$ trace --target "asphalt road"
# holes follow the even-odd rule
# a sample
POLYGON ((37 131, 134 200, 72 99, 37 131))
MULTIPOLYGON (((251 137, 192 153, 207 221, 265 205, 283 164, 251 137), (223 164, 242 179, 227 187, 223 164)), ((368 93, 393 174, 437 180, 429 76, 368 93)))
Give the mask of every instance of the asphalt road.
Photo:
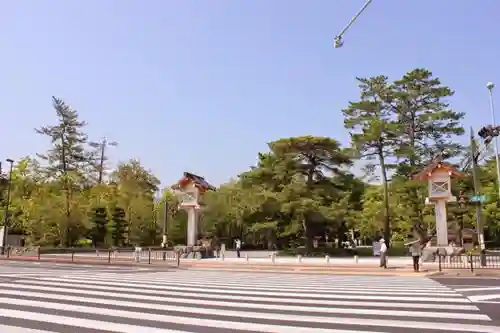
POLYGON ((175 270, 159 272, 145 268, 140 268, 40 263, 38 267, 30 263, 9 264, 5 262, 0 265, 0 332, 19 333, 114 333, 118 332, 131 333, 143 332, 154 333, 253 333, 258 332, 281 333, 361 333, 366 332, 403 333, 450 333, 457 332, 500 333, 500 322, 492 319, 464 296, 431 279, 419 277, 294 275, 290 274, 175 270))
POLYGON ((434 278, 434 280, 452 289, 466 297, 480 309, 482 313, 486 314, 495 320, 500 321, 500 278, 468 277, 444 277, 440 278, 434 278))

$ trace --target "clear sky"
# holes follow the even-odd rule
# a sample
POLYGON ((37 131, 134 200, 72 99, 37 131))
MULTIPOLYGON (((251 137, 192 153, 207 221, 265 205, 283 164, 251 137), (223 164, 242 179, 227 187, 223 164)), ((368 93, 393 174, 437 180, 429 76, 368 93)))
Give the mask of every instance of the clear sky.
POLYGON ((197 173, 218 185, 255 164, 257 152, 266 150, 266 142, 283 137, 309 134, 335 137, 347 145, 348 137, 344 130, 340 110, 359 95, 354 77, 384 74, 393 79, 416 67, 427 67, 457 92, 451 103, 456 109, 468 112, 464 126, 477 126, 490 122, 486 81, 498 81, 497 98, 500 111, 500 0, 375 0, 346 36, 343 49, 332 48, 332 39, 362 5, 364 0, 101 0, 14 0, 1 2, 0 11, 0 87, 1 143, 0 156, 17 158, 46 149, 49 141, 34 134, 33 128, 56 121, 50 100, 52 95, 62 98, 76 109, 89 124, 87 129, 92 140, 105 136, 120 143, 119 147, 109 149, 113 162, 135 157, 160 177, 164 185, 172 184, 186 171, 197 173))

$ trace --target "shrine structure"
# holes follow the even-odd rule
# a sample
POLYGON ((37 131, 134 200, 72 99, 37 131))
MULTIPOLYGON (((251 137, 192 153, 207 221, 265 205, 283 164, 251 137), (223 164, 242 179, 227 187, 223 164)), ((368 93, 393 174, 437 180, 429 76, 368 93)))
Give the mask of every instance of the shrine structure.
POLYGON ((435 206, 437 248, 448 248, 449 241, 448 234, 447 207, 447 202, 456 202, 456 197, 451 194, 451 180, 454 178, 463 178, 465 175, 457 170, 456 167, 451 164, 443 162, 438 158, 420 172, 412 177, 415 180, 428 181, 428 196, 426 199, 426 204, 434 204, 435 206))
POLYGON ((211 185, 202 177, 188 172, 184 172, 184 176, 172 187, 180 202, 179 207, 187 213, 187 247, 196 247, 198 238, 200 226, 199 225, 199 219, 201 207, 200 204, 202 196, 206 191, 215 190, 215 187, 211 185))

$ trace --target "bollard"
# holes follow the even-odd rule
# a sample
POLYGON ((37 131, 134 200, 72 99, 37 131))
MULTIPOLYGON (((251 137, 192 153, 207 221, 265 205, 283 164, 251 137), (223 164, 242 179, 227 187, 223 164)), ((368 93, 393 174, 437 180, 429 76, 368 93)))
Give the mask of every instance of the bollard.
POLYGON ((275 264, 276 256, 275 252, 274 254, 273 252, 271 255, 271 260, 272 264, 275 264))
POLYGON ((354 257, 354 261, 357 265, 358 263, 358 255, 355 255, 354 257))
POLYGON ((298 255, 297 258, 298 263, 301 263, 302 261, 302 255, 298 255))
POLYGON ((152 249, 148 248, 148 264, 151 264, 151 250, 152 249))
POLYGON ((38 247, 37 250, 37 255, 39 261, 40 259, 41 254, 40 251, 40 247, 38 247))
POLYGON ((248 254, 245 254, 245 260, 248 264, 249 260, 248 254))
POLYGON ((108 251, 108 265, 111 261, 111 252, 113 251, 109 250, 108 251))
POLYGON ((326 264, 329 264, 330 262, 330 258, 328 254, 327 256, 326 254, 325 259, 326 264))
POLYGON ((74 262, 74 256, 75 252, 73 251, 72 250, 71 257, 71 262, 74 262))

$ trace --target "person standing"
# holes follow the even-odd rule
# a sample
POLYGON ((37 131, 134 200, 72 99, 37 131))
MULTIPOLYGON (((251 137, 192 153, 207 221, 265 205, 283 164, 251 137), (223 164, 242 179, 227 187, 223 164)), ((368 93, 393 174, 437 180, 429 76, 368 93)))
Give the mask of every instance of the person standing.
POLYGON ((419 263, 422 252, 420 242, 416 242, 411 245, 410 250, 412 256, 414 272, 419 272, 419 263))
POLYGON ((379 242, 380 242, 380 267, 387 268, 387 246, 384 238, 381 238, 379 242))
POLYGON ((241 247, 241 241, 238 237, 235 241, 236 250, 237 254, 237 258, 240 258, 241 254, 240 255, 241 247))

